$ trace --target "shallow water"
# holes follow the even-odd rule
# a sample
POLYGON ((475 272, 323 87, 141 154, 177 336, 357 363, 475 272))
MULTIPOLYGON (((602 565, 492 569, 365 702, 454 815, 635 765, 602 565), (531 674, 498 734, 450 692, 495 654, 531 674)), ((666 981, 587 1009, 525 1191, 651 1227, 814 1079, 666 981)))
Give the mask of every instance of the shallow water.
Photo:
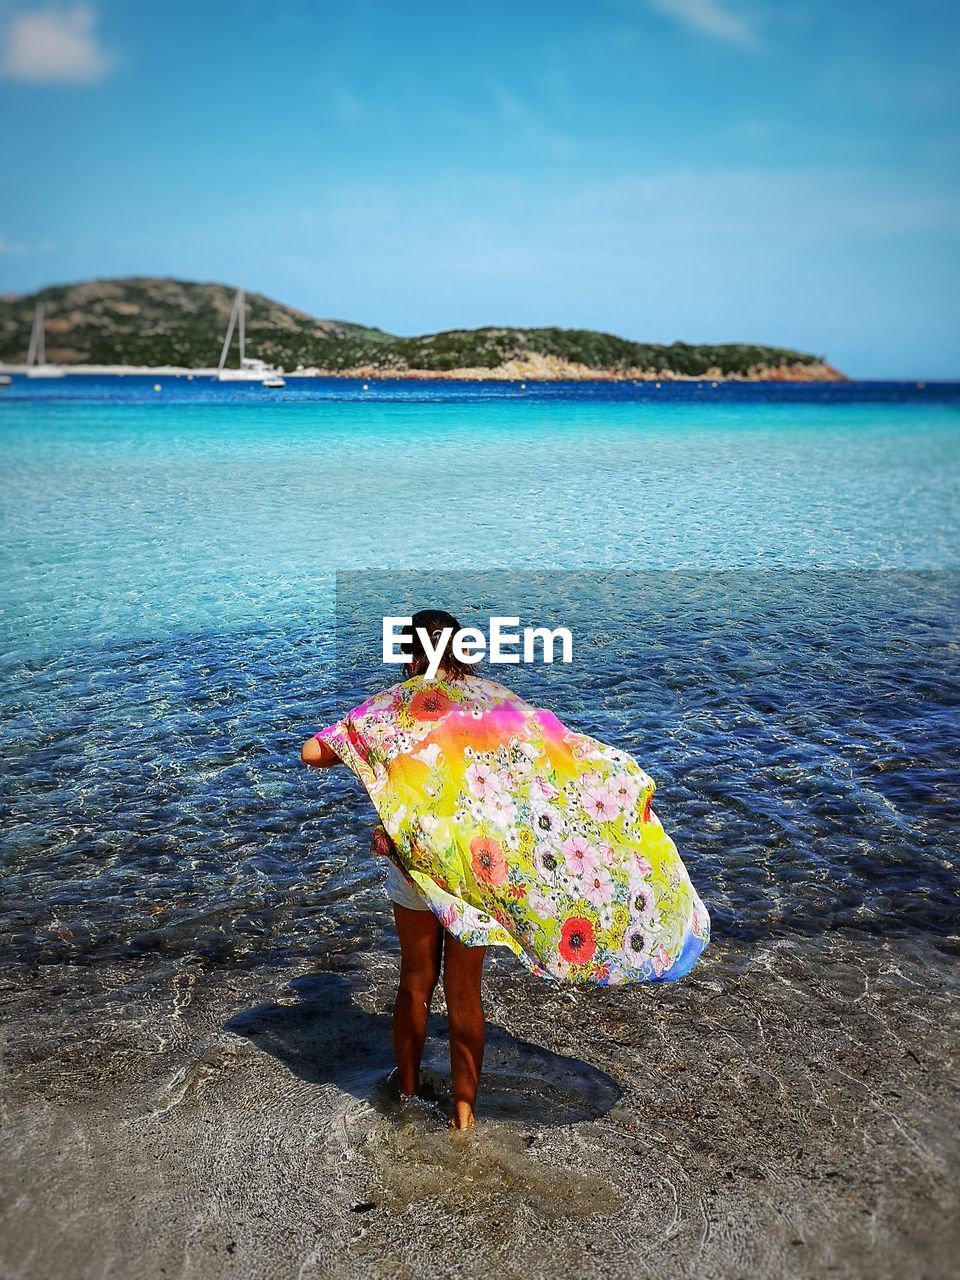
MULTIPOLYGON (((960 407, 950 394, 820 401, 682 391, 663 402, 590 388, 529 396, 416 388, 281 400, 183 387, 158 399, 142 386, 80 392, 71 386, 0 402, 6 476, 2 494, 4 883, 0 919, 12 1115, 23 1106, 23 1151, 55 1152, 63 1184, 122 1148, 159 1220, 178 1211, 148 1163, 188 1147, 224 1206, 234 1202, 217 1164, 218 1139, 250 1220, 258 1197, 276 1195, 273 1257, 287 1224, 303 1274, 425 1274, 451 1213, 474 1224, 463 1273, 541 1274, 609 1256, 608 1274, 679 1273, 714 1255, 717 1274, 791 1274, 789 1231, 807 1242, 796 1274, 823 1273, 814 1222, 834 1212, 829 1169, 874 1206, 848 1238, 900 1262, 921 1248, 903 1211, 875 1200, 861 1170, 876 1166, 898 1185, 900 1157, 922 1208, 943 1214, 955 1186, 945 1098, 956 995, 960 730, 956 627, 960 600, 960 407), (350 777, 310 775, 298 762, 299 743, 381 677, 343 665, 355 602, 417 595, 424 570, 470 614, 502 599, 533 621, 569 619, 580 645, 572 668, 518 668, 508 682, 576 727, 632 751, 659 784, 655 803, 713 916, 714 944, 677 992, 567 993, 520 974, 508 955, 491 955, 485 1146, 452 1148, 442 1125, 444 1022, 435 1019, 430 1051, 440 1108, 400 1116, 390 1107, 388 1017, 397 949, 379 865, 366 854, 371 808, 350 777), (328 1235, 351 1253, 338 1270, 301 1235, 310 1184, 330 1187, 328 1235), (534 1248, 556 1220, 584 1222, 561 1249, 534 1248), (756 1171, 806 1206, 779 1218, 756 1171), (757 1253, 725 1214, 780 1242, 757 1253), (53 1121, 60 1106, 85 1137, 74 1150, 53 1121), (686 1250, 671 1271, 661 1254, 671 1239, 686 1250), (858 1139, 841 1141, 845 1113, 858 1117, 858 1139)), ((198 1276, 221 1273, 200 1245, 166 1261, 198 1276)), ((90 1236, 90 1274, 109 1274, 90 1236)))
MULTIPOLYGON (((365 693, 333 660, 349 621, 369 604, 438 589, 468 615, 475 604, 572 626, 579 646, 572 667, 511 670, 517 689, 583 730, 632 750, 659 784, 660 813, 692 867, 720 931, 744 937, 838 926, 948 938, 956 901, 957 617, 960 540, 960 402, 757 403, 755 388, 723 403, 624 401, 622 388, 523 398, 496 388, 466 398, 408 384, 395 400, 265 400, 208 387, 157 404, 140 383, 117 390, 118 403, 78 399, 45 388, 3 403, 4 735, 6 885, 2 916, 7 958, 68 958, 129 950, 228 955, 321 954, 331 933, 390 934, 376 865, 365 853, 369 809, 347 779, 311 776, 297 762, 299 741, 365 693), (391 567, 389 576, 342 576, 338 637, 334 571, 391 567), (478 575, 496 566, 567 572, 478 575)), ((368 666, 366 688, 396 678, 396 670, 368 666)))
POLYGON ((161 400, 108 403, 42 396, 0 402, 6 481, 1 495, 6 647, 45 653, 100 642, 308 622, 314 630, 330 599, 332 571, 357 568, 520 569, 938 568, 959 563, 958 399, 932 403, 649 402, 587 397, 418 400, 407 392, 398 400, 161 400))

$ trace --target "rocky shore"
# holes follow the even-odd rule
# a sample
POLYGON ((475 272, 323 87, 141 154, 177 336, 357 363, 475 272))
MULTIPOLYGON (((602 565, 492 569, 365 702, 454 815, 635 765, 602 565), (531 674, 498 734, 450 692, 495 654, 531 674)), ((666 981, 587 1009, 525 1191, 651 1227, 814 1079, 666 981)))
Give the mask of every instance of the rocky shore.
POLYGON ((781 382, 847 382, 845 375, 827 363, 764 365, 753 366, 745 373, 724 373, 719 367, 711 367, 702 375, 689 375, 666 369, 629 368, 624 370, 604 370, 554 357, 530 354, 528 358, 511 360, 492 368, 475 366, 442 371, 415 369, 385 371, 374 366, 365 366, 343 371, 318 371, 321 376, 338 376, 367 379, 438 379, 456 381, 584 381, 639 382, 725 381, 742 382, 776 381, 781 382))
MULTIPOLYGON (((478 366, 439 370, 409 368, 385 369, 368 364, 346 369, 314 369, 282 370, 286 379, 337 378, 366 381, 391 380, 542 382, 609 382, 613 383, 714 382, 761 382, 766 381, 808 383, 846 382, 846 376, 828 364, 756 366, 744 374, 726 373, 713 367, 701 376, 686 375, 667 369, 652 371, 638 368, 620 371, 602 370, 552 357, 533 356, 525 360, 512 360, 492 368, 478 366)), ((68 374, 94 376, 146 376, 188 378, 217 376, 216 368, 193 368, 171 365, 74 364, 66 366, 68 374)), ((0 363, 0 373, 25 374, 25 365, 0 363)))

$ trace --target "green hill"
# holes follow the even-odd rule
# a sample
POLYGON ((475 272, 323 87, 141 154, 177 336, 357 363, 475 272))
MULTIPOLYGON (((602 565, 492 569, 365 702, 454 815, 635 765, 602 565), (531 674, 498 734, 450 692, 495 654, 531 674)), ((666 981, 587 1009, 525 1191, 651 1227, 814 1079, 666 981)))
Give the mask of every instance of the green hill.
MULTIPOLYGON (((773 370, 776 376, 805 378, 840 377, 820 357, 781 348, 746 344, 704 345, 639 343, 601 332, 553 328, 455 330, 416 337, 397 337, 378 329, 342 321, 317 319, 258 294, 247 293, 247 352, 290 370, 302 365, 332 372, 361 371, 365 374, 499 370, 502 376, 532 377, 587 376, 592 372, 605 376, 748 376, 773 370)), ((225 285, 146 277, 103 280, 48 287, 28 296, 0 295, 0 362, 23 363, 36 302, 46 303, 47 358, 65 364, 173 365, 194 368, 217 365, 235 290, 225 285)))
MULTIPOLYGON (((69 364, 183 365, 190 368, 217 365, 235 291, 226 285, 136 277, 48 287, 32 295, 0 296, 0 360, 24 361, 35 304, 45 302, 48 359, 69 364)), ((319 320, 256 293, 247 294, 246 330, 248 354, 292 367, 317 363, 321 353, 335 348, 338 358, 364 352, 391 338, 380 331, 344 322, 319 320)))

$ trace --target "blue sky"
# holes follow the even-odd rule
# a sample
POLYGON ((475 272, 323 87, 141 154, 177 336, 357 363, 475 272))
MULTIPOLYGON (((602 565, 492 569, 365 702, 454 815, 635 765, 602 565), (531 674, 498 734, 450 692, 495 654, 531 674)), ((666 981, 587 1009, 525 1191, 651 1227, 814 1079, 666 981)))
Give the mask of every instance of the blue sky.
POLYGON ((0 0, 0 93, 4 162, 0 218, 0 290, 27 291, 46 283, 120 274, 165 274, 243 284, 319 316, 350 319, 405 333, 484 324, 585 326, 652 341, 762 341, 823 353, 854 377, 960 377, 960 110, 954 82, 960 59, 960 8, 943 0, 902 3, 824 0, 485 0, 485 4, 222 0, 105 0, 57 5, 0 0))

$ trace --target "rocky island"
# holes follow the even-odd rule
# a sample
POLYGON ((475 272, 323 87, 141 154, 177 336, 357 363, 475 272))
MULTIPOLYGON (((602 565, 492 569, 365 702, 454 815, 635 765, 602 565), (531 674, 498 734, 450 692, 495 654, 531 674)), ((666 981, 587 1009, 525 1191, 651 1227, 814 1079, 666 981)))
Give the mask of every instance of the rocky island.
MULTIPOLYGON (((290 371, 353 377, 537 380, 642 380, 713 379, 807 381, 837 381, 845 377, 820 356, 778 347, 736 343, 713 345, 643 343, 596 331, 575 329, 487 327, 402 337, 371 327, 339 320, 318 319, 256 293, 247 293, 247 353, 290 371)), ((45 304, 47 359, 78 371, 92 367, 186 370, 210 369, 217 363, 234 296, 232 286, 152 277, 129 277, 47 287, 31 295, 0 294, 0 362, 13 367, 24 364, 36 304, 45 304)))

